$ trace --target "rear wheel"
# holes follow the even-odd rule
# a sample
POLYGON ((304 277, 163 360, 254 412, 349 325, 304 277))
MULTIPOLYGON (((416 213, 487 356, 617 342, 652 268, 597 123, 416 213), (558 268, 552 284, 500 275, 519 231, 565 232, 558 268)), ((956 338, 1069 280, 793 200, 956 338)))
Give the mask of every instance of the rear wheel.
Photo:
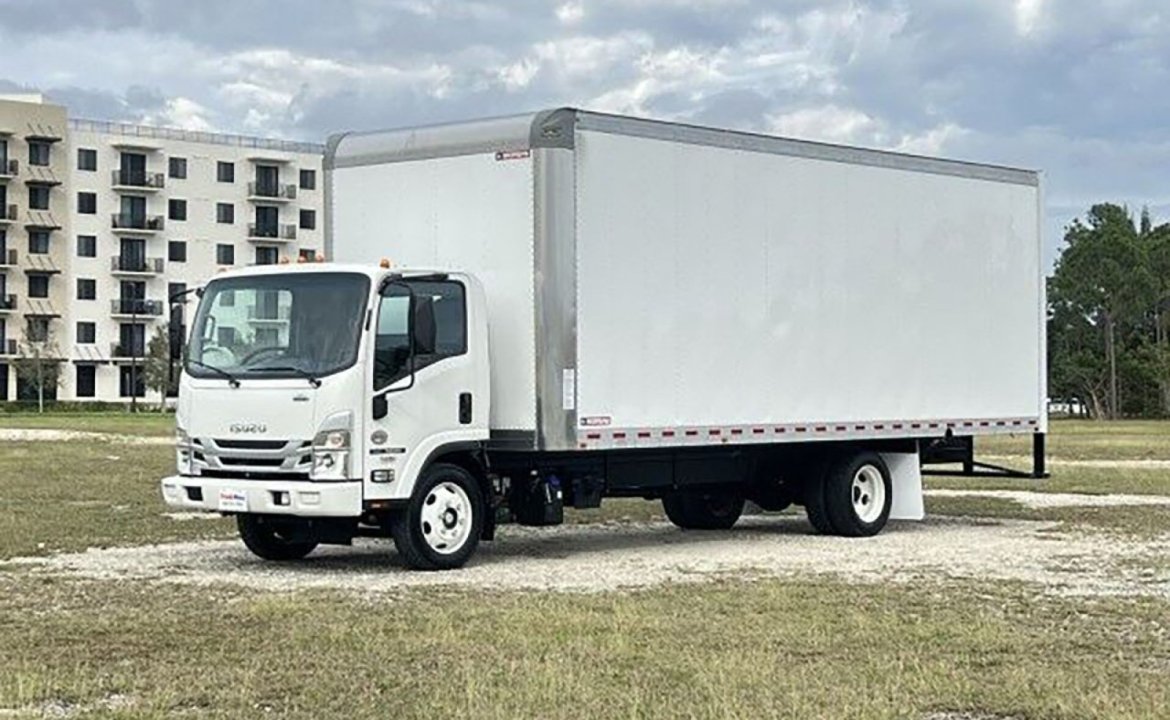
POLYGON ((240 538, 248 549, 257 556, 270 561, 285 561, 302 559, 315 549, 318 544, 311 536, 305 523, 289 518, 274 518, 262 515, 248 514, 238 514, 237 525, 240 538))
POLYGON ((866 451, 858 453, 834 463, 825 476, 823 491, 824 503, 831 526, 837 534, 852 537, 863 537, 875 535, 887 524, 892 502, 892 484, 888 468, 878 453, 866 451))
POLYGON ((408 506, 392 521, 391 530, 397 550, 409 567, 422 570, 440 570, 457 568, 465 564, 477 547, 483 529, 484 517, 484 505, 479 485, 472 475, 459 466, 442 463, 432 466, 423 474, 408 506))
POLYGON ((664 511, 672 523, 683 529, 710 530, 730 529, 742 514, 745 499, 742 493, 736 490, 709 491, 679 490, 664 496, 662 500, 664 511))

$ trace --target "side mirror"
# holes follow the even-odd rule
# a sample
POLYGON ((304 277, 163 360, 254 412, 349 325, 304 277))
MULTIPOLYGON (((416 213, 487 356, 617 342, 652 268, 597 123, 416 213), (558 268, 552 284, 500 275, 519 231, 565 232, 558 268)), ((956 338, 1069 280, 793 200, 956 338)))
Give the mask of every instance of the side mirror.
POLYGON ((385 418, 388 413, 388 404, 386 394, 382 393, 374 396, 373 400, 372 411, 373 419, 378 420, 385 418))

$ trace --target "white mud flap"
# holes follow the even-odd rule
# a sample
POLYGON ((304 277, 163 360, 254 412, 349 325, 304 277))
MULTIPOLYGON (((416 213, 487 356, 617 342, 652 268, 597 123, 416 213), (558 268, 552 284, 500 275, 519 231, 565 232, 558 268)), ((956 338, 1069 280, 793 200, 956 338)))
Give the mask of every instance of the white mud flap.
POLYGON ((917 453, 880 453, 890 472, 893 492, 893 496, 889 518, 896 520, 922 520, 925 516, 920 460, 917 453))

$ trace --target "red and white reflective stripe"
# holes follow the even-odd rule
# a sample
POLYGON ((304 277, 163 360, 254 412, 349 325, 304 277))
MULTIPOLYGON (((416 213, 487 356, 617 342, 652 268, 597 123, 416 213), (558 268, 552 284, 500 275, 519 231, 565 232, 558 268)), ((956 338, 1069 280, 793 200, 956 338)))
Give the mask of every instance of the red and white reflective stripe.
POLYGON ((708 444, 715 441, 722 444, 774 442, 779 438, 795 438, 906 437, 940 434, 948 430, 961 434, 1007 432, 1034 430, 1040 424, 1038 418, 982 418, 974 419, 893 420, 861 423, 807 423, 772 425, 720 426, 653 428, 618 428, 601 431, 592 429, 578 433, 578 444, 580 448, 619 446, 708 444))

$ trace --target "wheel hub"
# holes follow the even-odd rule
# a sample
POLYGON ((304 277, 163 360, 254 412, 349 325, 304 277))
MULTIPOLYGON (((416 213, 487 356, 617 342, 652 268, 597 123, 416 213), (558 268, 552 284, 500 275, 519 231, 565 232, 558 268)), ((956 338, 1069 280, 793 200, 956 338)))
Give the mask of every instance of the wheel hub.
POLYGON ((428 546, 440 554, 453 554, 465 545, 470 536, 472 527, 472 510, 471 501, 465 490, 454 482, 446 481, 438 484, 430 490, 425 499, 419 517, 421 534, 428 546))

